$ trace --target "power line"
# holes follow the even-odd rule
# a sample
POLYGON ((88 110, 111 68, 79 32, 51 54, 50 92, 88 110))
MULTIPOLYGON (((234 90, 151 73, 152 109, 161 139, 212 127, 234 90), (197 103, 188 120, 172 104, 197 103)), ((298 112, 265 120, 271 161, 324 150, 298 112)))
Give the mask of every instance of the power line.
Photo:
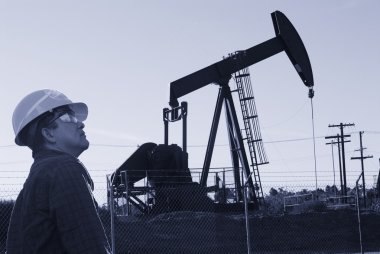
POLYGON ((0 148, 12 148, 17 147, 17 145, 0 145, 0 148))
POLYGON ((90 144, 90 146, 101 147, 131 147, 136 148, 140 146, 139 144, 132 145, 128 144, 127 145, 121 144, 90 144))
MULTIPOLYGON (((135 145, 127 144, 90 144, 91 147, 121 147, 136 148, 140 146, 139 144, 133 144, 135 145)), ((314 138, 312 137, 308 137, 304 138, 299 138, 280 140, 266 141, 262 142, 268 144, 275 143, 293 142, 300 141, 311 140, 314 138)), ((0 148, 11 148, 18 147, 17 145, 0 145, 0 148)), ((207 145, 202 144, 200 145, 188 145, 188 147, 206 147, 207 145)), ((218 145, 214 145, 217 146, 229 146, 229 144, 220 144, 218 145)), ((317 136, 319 137, 314 137, 317 139, 325 138, 322 136, 317 136)))
MULTIPOLYGON (((309 140, 313 140, 313 137, 306 137, 308 138, 304 138, 290 139, 283 140, 269 141, 263 143, 278 143, 289 142, 302 141, 309 140)), ((325 137, 322 136, 317 136, 319 137, 315 137, 315 139, 320 139, 325 137)))
MULTIPOLYGON (((278 140, 268 141, 264 141, 262 142, 266 144, 277 143, 294 142, 301 141, 312 140, 313 138, 314 137, 308 137, 304 138, 298 138, 290 139, 278 140)), ((139 147, 139 144, 91 144, 92 147, 128 147, 132 148, 139 147)), ((7 145, 0 145, 0 148, 14 148, 18 147, 17 145, 9 144, 7 145)), ((376 134, 376 135, 380 134, 380 131, 364 131, 368 134, 376 134)), ((208 145, 188 145, 188 147, 205 147, 208 145)), ((217 144, 214 146, 230 146, 227 144, 221 144, 217 145, 217 144)), ((318 136, 314 139, 319 139, 324 138, 324 136, 318 136)), ((350 134, 356 133, 360 133, 357 131, 353 131, 355 132, 350 132, 350 134)))

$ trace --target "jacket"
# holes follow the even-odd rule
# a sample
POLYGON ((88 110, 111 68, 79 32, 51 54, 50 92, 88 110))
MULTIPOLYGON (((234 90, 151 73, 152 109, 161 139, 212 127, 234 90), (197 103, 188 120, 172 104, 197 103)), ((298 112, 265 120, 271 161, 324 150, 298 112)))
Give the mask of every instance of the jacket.
POLYGON ((94 186, 92 180, 83 164, 76 158, 63 152, 51 150, 43 150, 33 155, 34 161, 27 179, 21 191, 18 196, 13 209, 7 235, 7 254, 47 254, 51 253, 58 254, 80 253, 107 254, 111 252, 102 224, 97 211, 97 205, 92 193, 94 186))

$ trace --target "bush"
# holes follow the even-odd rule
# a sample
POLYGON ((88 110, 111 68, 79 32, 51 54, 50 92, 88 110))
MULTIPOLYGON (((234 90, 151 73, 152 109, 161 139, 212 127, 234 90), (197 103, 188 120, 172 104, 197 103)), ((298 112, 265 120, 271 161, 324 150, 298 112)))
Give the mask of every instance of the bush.
POLYGON ((326 203, 318 200, 313 200, 313 196, 318 198, 317 194, 322 195, 326 195, 322 189, 318 189, 318 192, 311 192, 305 189, 296 193, 289 191, 284 190, 283 188, 279 188, 278 191, 272 187, 269 195, 265 197, 265 205, 263 209, 262 208, 263 212, 269 215, 279 215, 285 212, 293 214, 297 214, 315 212, 323 212, 327 210, 327 206, 326 203), (297 198, 297 195, 305 195, 310 193, 310 196, 304 197, 297 201, 294 206, 287 206, 284 212, 284 199, 287 197, 292 197, 297 198), (312 196, 311 194, 315 194, 312 196))
POLYGON ((371 204, 371 210, 377 213, 380 213, 380 200, 377 200, 371 204))
POLYGON ((276 215, 283 214, 284 210, 284 202, 283 198, 284 196, 280 194, 276 194, 276 195, 267 196, 265 199, 265 204, 263 209, 265 213, 266 213, 269 215, 276 215))
POLYGON ((327 209, 327 207, 325 203, 321 201, 308 201, 293 208, 290 213, 300 214, 303 213, 322 212, 326 211, 327 209))

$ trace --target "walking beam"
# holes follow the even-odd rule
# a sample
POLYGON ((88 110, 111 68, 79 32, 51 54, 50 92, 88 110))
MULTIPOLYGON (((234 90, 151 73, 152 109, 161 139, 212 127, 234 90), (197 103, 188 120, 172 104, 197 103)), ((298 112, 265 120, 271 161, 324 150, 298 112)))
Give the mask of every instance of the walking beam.
POLYGON ((262 43, 240 52, 233 56, 222 60, 170 83, 170 106, 175 107, 179 105, 178 98, 194 91, 202 87, 212 83, 220 83, 220 80, 228 80, 232 74, 240 70, 248 67, 263 60, 283 51, 285 51, 300 77, 304 84, 308 87, 312 87, 314 84, 312 70, 309 58, 305 47, 299 35, 294 27, 284 14, 279 11, 275 11, 271 15, 276 36, 262 43))

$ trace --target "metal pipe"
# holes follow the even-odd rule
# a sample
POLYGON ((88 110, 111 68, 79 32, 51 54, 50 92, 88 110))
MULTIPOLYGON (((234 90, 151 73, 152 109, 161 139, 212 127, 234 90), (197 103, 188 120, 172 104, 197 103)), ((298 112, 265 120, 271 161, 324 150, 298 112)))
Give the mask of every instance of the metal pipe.
POLYGON ((130 214, 129 197, 129 191, 128 180, 127 173, 126 171, 122 171, 121 174, 124 174, 125 178, 125 191, 126 207, 126 215, 129 216, 130 214))
POLYGON ((183 143, 182 148, 184 153, 187 153, 187 110, 188 106, 187 102, 181 102, 182 112, 181 111, 182 116, 183 130, 183 143))
POLYGON ((235 147, 237 148, 240 161, 247 180, 247 184, 249 185, 249 189, 248 191, 249 195, 249 199, 254 201, 256 207, 257 205, 258 207, 258 200, 255 191, 253 181, 251 177, 250 167, 249 166, 247 157, 244 146, 243 139, 241 134, 238 120, 231 93, 229 86, 225 86, 224 89, 226 104, 226 110, 230 115, 232 122, 232 127, 236 136, 236 142, 235 147))
POLYGON ((168 118, 167 120, 168 116, 167 113, 169 110, 168 108, 164 108, 163 110, 163 114, 164 128, 164 144, 167 145, 168 145, 168 118))
MULTIPOLYGON (((243 199, 241 189, 240 177, 239 168, 239 157, 238 155, 233 132, 233 126, 231 117, 229 113, 225 110, 226 119, 226 123, 228 131, 229 142, 231 158, 233 166, 235 186, 236 198, 235 202, 239 202, 243 199)), ((225 100, 225 107, 227 110, 227 103, 225 100)))
POLYGON ((223 182, 222 181, 223 193, 223 203, 227 203, 227 199, 226 186, 226 181, 225 172, 225 168, 223 168, 223 172, 222 175, 223 173, 222 178, 223 176, 222 180, 223 182))
POLYGON ((224 95, 222 86, 219 90, 218 98, 216 104, 210 132, 209 139, 206 151, 201 178, 200 180, 200 184, 203 188, 207 186, 207 180, 211 162, 217 131, 221 112, 224 100, 224 95))

